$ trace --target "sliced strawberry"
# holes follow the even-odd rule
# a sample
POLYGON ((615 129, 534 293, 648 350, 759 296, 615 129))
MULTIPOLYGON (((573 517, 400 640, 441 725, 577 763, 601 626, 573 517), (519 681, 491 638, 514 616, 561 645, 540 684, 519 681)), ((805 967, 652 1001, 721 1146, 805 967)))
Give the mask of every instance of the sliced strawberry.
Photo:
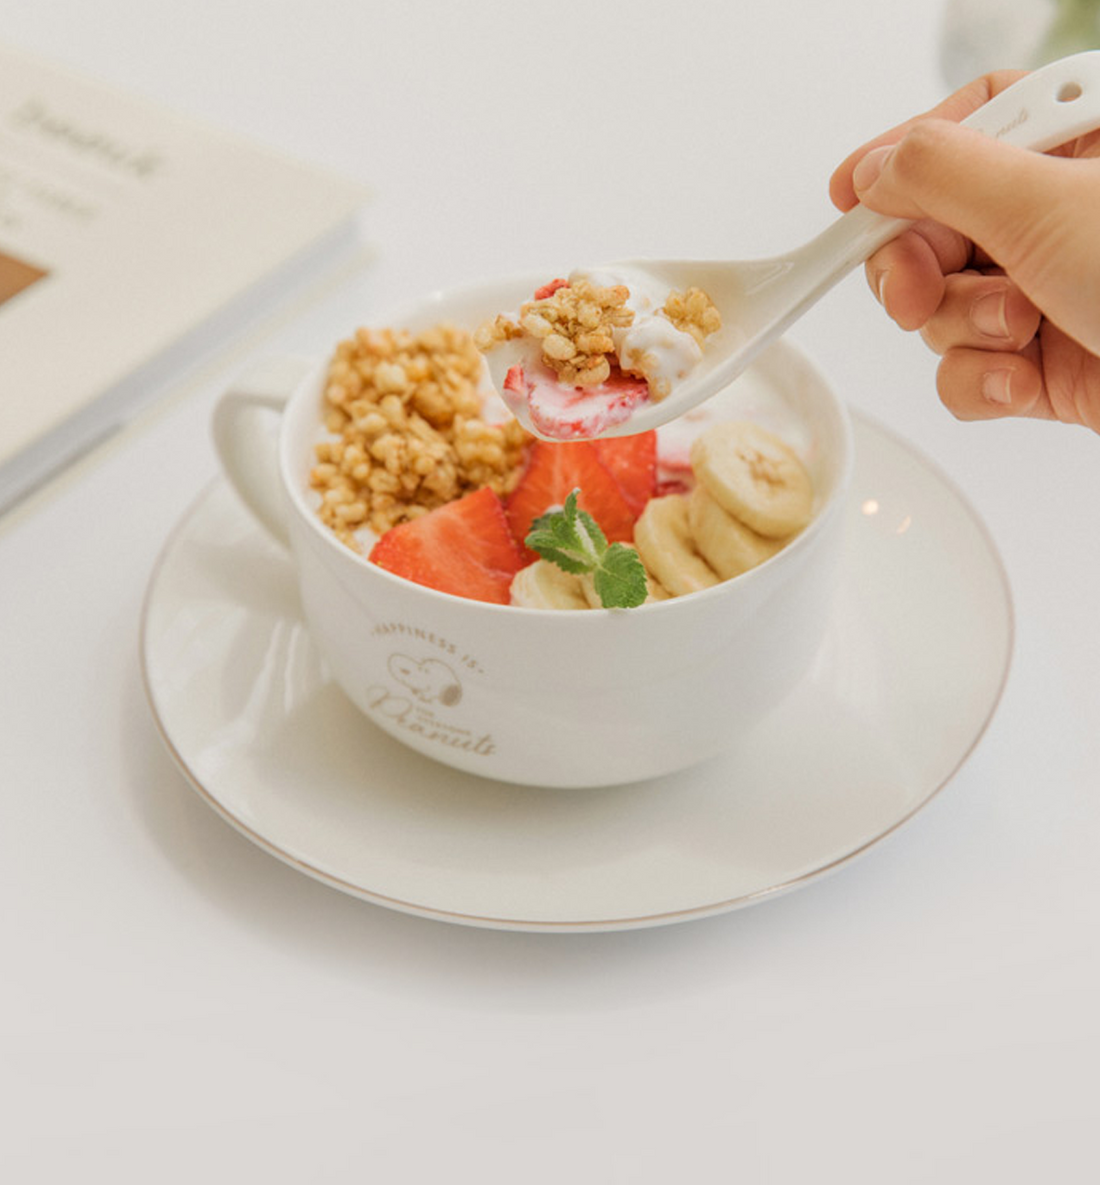
POLYGON ((549 298, 554 292, 563 287, 569 287, 570 283, 567 279, 557 278, 542 286, 535 291, 534 296, 534 300, 541 300, 549 298))
POLYGON ((515 539, 522 544, 534 519, 551 508, 563 505, 568 494, 575 488, 580 488, 579 506, 591 514, 611 541, 627 541, 631 539, 635 515, 611 473, 601 462, 593 443, 587 442, 551 443, 537 440, 531 447, 525 471, 506 504, 505 511, 515 539))
POLYGON ((393 527, 380 538, 370 553, 370 560, 397 575, 426 586, 461 597, 502 604, 509 603, 510 584, 515 573, 529 561, 512 538, 501 501, 491 489, 486 487, 417 518, 393 527))
POLYGON ((649 398, 649 389, 646 380, 623 374, 614 366, 608 379, 601 383, 588 386, 567 386, 559 382, 554 372, 547 367, 536 363, 526 368, 520 364, 512 366, 507 373, 501 392, 514 413, 525 408, 532 427, 543 436, 566 441, 595 437, 613 425, 628 419, 635 407, 649 398))
POLYGON ((641 514, 648 500, 655 495, 657 480, 657 436, 656 429, 634 435, 601 439, 593 442, 600 460, 612 474, 632 511, 637 516, 641 514))
POLYGON ((520 364, 515 364, 507 370, 503 384, 504 390, 526 398, 528 391, 528 386, 525 375, 524 367, 520 364))

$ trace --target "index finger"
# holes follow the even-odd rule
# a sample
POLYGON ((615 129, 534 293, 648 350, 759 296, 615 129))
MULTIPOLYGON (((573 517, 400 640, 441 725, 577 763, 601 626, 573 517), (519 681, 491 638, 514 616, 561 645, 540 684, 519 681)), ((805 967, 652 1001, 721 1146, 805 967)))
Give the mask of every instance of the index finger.
POLYGON ((858 203, 851 179, 853 170, 860 159, 874 148, 897 143, 915 125, 931 117, 960 122, 996 95, 1025 75, 1026 71, 1010 70, 992 72, 974 80, 958 90, 928 111, 911 118, 876 137, 851 153, 832 174, 829 187, 830 198, 839 209, 846 211, 858 203))

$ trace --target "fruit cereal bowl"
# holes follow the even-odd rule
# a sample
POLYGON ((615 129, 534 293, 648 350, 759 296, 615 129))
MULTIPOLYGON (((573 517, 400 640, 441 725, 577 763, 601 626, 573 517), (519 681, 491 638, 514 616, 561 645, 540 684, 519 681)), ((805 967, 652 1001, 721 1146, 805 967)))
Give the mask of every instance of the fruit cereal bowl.
MULTIPOLYGON (((213 420, 214 439, 228 477, 257 517, 286 546, 296 569, 305 621, 336 682, 369 721, 417 751, 446 765, 495 779, 554 787, 595 787, 655 777, 689 767, 730 747, 791 691, 809 669, 825 632, 842 544, 842 503, 852 464, 851 430, 844 406, 812 364, 793 346, 781 340, 691 422, 669 424, 657 440, 658 486, 648 507, 691 485, 686 463, 691 437, 716 422, 752 422, 782 437, 804 465, 813 492, 809 522, 749 571, 695 591, 626 608, 535 608, 440 591, 374 562, 376 534, 362 526, 359 552, 319 517, 318 452, 331 430, 330 361, 279 360, 220 399, 213 420), (278 434, 265 430, 259 416, 279 415, 278 434)), ((529 275, 432 295, 371 323, 419 331, 446 323, 471 332, 502 309, 514 307, 547 279, 529 275)), ((461 571, 465 550, 480 554, 479 517, 457 518, 448 535, 461 571)), ((506 514, 532 484, 524 469, 517 485, 500 496, 506 514)), ((481 510, 497 495, 484 490, 466 504, 481 510)), ((535 560, 517 540, 518 565, 535 560)))

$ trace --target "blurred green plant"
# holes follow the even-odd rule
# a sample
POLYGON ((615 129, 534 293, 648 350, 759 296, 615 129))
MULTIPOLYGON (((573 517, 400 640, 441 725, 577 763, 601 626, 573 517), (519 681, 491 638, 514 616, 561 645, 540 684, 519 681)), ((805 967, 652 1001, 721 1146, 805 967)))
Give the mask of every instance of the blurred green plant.
POLYGON ((1040 65, 1068 55, 1090 49, 1100 48, 1100 0, 1055 0, 1055 16, 1033 64, 1040 65))
POLYGON ((948 0, 944 7, 940 47, 940 67, 946 81, 953 89, 986 72, 1003 68, 1032 69, 1064 56, 1090 49, 1100 49, 1100 0, 948 0))

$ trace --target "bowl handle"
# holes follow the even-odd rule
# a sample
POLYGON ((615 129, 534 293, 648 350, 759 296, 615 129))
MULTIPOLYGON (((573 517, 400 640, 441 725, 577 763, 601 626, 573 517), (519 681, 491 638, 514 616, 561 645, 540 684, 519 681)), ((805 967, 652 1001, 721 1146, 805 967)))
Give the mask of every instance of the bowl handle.
POLYGON ((287 355, 264 360, 247 369, 221 397, 214 409, 211 427, 215 448, 227 477, 246 506, 273 537, 286 547, 289 543, 286 516, 286 503, 279 470, 278 433, 273 422, 265 426, 259 423, 258 412, 273 420, 282 413, 288 400, 306 375, 316 368, 316 360, 287 355))

